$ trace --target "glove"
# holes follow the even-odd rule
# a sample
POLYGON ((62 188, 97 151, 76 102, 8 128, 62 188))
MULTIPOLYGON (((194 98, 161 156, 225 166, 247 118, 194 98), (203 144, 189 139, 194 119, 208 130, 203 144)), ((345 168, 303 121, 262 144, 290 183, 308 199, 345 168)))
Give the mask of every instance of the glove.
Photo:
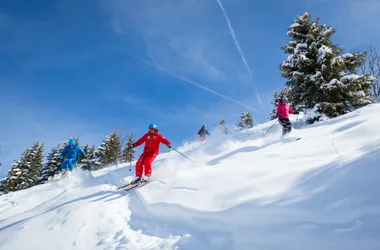
POLYGON ((59 158, 62 159, 63 159, 63 156, 61 154, 59 158))
POLYGON ((170 144, 166 146, 169 148, 173 148, 172 147, 170 144))
POLYGON ((297 111, 295 111, 294 114, 298 115, 300 113, 297 111))

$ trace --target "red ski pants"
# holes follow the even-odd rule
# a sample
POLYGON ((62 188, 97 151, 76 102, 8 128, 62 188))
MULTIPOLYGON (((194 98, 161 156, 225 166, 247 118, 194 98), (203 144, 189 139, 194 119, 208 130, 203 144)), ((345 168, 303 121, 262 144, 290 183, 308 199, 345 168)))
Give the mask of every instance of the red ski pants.
POLYGON ((144 168, 144 175, 148 177, 150 177, 152 172, 152 166, 151 168, 152 163, 158 154, 155 152, 143 152, 138 160, 136 164, 136 176, 138 177, 142 177, 143 171, 144 168))

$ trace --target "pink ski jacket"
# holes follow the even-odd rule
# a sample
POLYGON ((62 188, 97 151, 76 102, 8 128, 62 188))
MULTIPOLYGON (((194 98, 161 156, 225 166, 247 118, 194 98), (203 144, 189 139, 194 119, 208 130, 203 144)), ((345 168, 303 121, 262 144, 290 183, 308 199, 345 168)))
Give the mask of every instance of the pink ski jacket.
POLYGON ((289 118, 289 114, 293 114, 295 113, 290 107, 288 103, 284 103, 279 100, 278 102, 278 106, 276 114, 277 117, 281 117, 281 118, 285 119, 289 118))

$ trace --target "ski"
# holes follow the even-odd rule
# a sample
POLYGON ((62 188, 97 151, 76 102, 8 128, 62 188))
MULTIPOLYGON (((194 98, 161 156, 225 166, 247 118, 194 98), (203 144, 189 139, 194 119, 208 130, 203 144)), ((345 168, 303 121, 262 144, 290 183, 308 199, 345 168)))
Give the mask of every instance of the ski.
POLYGON ((288 142, 297 141, 303 139, 301 137, 295 138, 291 138, 287 137, 289 138, 284 138, 283 140, 284 142, 288 142))
POLYGON ((118 190, 132 186, 134 184, 129 183, 127 184, 126 184, 122 186, 117 187, 116 191, 117 190, 118 190))
POLYGON ((122 186, 117 187, 116 190, 134 188, 135 186, 139 186, 144 185, 148 183, 148 181, 144 183, 139 183, 135 184, 129 183, 122 186))
POLYGON ((138 183, 128 188, 123 189, 126 191, 129 191, 136 188, 144 186, 150 182, 149 181, 142 183, 138 183))

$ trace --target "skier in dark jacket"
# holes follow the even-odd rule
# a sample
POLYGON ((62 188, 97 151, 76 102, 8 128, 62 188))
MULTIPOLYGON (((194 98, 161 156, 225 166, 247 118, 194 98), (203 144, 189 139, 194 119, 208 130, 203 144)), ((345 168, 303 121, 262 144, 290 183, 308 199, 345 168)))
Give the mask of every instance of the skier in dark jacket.
POLYGON ((60 159, 63 159, 66 154, 66 158, 67 159, 63 160, 61 167, 63 172, 67 172, 67 167, 71 173, 72 172, 75 164, 77 163, 78 159, 78 153, 84 156, 85 156, 85 152, 77 145, 75 140, 73 139, 71 139, 68 144, 62 152, 60 156, 60 159))
POLYGON ((206 139, 206 134, 210 136, 210 134, 206 128, 206 126, 204 123, 198 133, 199 137, 201 141, 205 141, 206 139))

